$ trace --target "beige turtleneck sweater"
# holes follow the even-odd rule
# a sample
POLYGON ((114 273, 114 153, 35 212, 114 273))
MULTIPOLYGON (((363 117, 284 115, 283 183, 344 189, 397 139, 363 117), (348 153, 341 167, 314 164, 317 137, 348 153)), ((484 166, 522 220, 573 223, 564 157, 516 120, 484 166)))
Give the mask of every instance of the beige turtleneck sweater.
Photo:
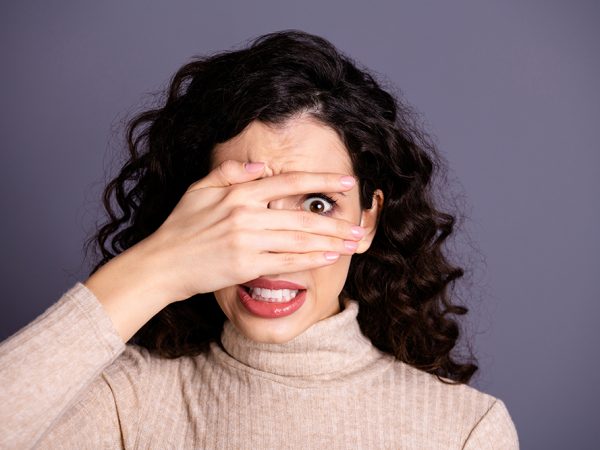
POLYGON ((225 322, 220 344, 212 342, 209 354, 170 360, 153 356, 144 348, 124 343, 95 295, 83 283, 77 283, 39 317, 0 344, 0 449, 52 448, 83 449, 339 449, 519 449, 516 430, 503 401, 466 385, 450 386, 376 349, 361 332, 357 321, 358 303, 350 299, 342 312, 314 324, 303 333, 285 344, 261 344, 247 339, 229 321, 225 322))

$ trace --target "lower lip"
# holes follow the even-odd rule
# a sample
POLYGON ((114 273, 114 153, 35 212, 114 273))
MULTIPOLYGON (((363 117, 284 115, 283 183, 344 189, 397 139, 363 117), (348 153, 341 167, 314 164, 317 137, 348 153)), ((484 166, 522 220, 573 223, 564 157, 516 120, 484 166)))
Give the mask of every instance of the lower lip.
POLYGON ((253 299, 243 286, 238 285, 238 298, 248 311, 257 316, 265 318, 275 318, 284 317, 292 314, 302 306, 306 297, 306 290, 300 291, 294 298, 287 302, 272 302, 260 301, 253 299))

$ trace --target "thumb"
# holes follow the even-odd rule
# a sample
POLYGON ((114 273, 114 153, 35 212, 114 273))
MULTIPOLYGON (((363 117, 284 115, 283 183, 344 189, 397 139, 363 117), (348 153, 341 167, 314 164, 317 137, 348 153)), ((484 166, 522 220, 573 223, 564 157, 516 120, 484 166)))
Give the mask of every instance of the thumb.
POLYGON ((191 185, 188 191, 192 191, 198 189, 210 187, 224 187, 257 179, 263 175, 265 166, 263 162, 244 163, 234 160, 225 160, 215 168, 205 177, 191 185))

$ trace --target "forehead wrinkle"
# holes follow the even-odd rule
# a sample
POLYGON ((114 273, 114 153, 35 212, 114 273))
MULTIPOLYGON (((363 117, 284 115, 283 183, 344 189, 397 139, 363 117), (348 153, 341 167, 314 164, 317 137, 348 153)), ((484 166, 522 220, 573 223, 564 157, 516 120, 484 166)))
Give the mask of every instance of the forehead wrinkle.
POLYGON ((347 150, 334 129, 329 128, 329 132, 320 134, 320 138, 316 140, 310 140, 315 135, 298 130, 292 123, 301 126, 312 121, 304 119, 290 122, 287 126, 272 126, 259 122, 245 129, 239 134, 228 141, 217 145, 219 156, 216 160, 237 159, 253 162, 263 161, 268 165, 268 172, 279 173, 287 171, 333 172, 349 174, 353 173, 351 160, 347 150), (326 158, 326 162, 333 160, 340 163, 341 167, 332 167, 318 162, 323 157, 323 151, 318 151, 314 148, 315 144, 331 154, 331 158, 326 158), (306 153, 301 152, 301 149, 309 149, 306 153), (307 168, 305 162, 309 163, 307 168))
POLYGON ((304 161, 308 162, 312 172, 330 172, 352 174, 353 172, 352 164, 347 150, 336 142, 328 142, 324 147, 324 152, 332 154, 328 160, 335 160, 335 167, 319 164, 314 162, 322 156, 322 152, 315 154, 298 152, 298 149, 310 145, 302 142, 294 145, 286 145, 271 151, 274 161, 267 161, 263 159, 258 155, 248 159, 254 161, 264 161, 279 172, 284 171, 307 171, 304 161), (279 159, 283 162, 278 164, 279 159))

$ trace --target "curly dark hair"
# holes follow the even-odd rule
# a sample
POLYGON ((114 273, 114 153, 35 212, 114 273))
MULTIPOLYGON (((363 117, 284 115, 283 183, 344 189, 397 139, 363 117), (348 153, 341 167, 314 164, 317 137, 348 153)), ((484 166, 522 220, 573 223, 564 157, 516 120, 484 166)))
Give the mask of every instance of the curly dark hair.
MULTIPOLYGON (((110 219, 86 243, 86 252, 90 244, 97 243, 102 256, 90 275, 113 257, 144 239, 162 224, 190 185, 210 172, 211 152, 215 145, 236 136, 253 120, 280 125, 293 116, 304 112, 335 130, 348 149, 359 185, 361 209, 369 208, 375 188, 383 190, 384 200, 377 231, 370 247, 365 253, 352 255, 348 276, 340 298, 349 297, 359 301, 358 321, 362 331, 377 348, 414 367, 436 375, 441 381, 451 384, 467 383, 478 368, 472 355, 470 362, 459 363, 451 354, 461 333, 459 325, 450 315, 465 315, 469 308, 451 303, 449 289, 465 272, 447 259, 442 247, 455 226, 455 216, 437 209, 431 187, 433 174, 443 168, 442 159, 428 135, 418 126, 414 110, 381 87, 374 75, 337 49, 327 39, 298 30, 283 30, 255 38, 244 48, 195 58, 175 72, 161 105, 136 115, 128 124, 126 135, 129 157, 119 173, 104 189, 103 202, 110 219), (121 211, 117 214, 110 205, 113 195, 121 211)), ((218 340, 226 317, 211 292, 169 304, 149 321, 129 340, 163 357, 195 355, 208 350, 210 341, 218 340)))

